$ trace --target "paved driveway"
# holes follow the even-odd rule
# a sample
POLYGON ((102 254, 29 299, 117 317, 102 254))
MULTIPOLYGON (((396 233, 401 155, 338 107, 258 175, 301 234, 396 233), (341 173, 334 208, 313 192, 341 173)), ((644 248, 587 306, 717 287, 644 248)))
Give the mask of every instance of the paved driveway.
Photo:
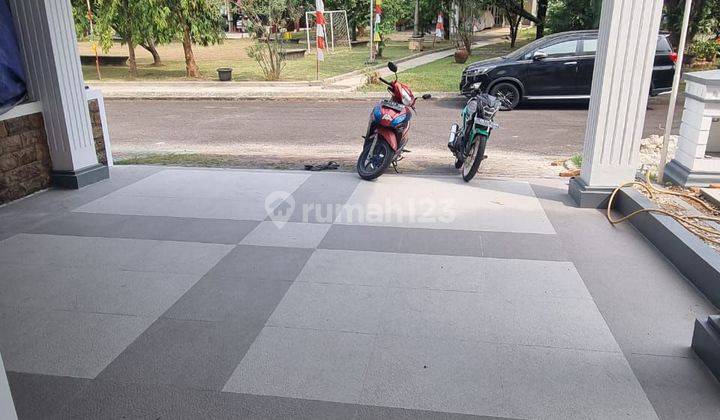
POLYGON ((114 167, 111 180, 77 191, 49 191, 1 208, 0 243, 0 347, 20 417, 125 418, 366 418, 491 416, 517 418, 595 418, 718 417, 720 387, 688 348, 694 319, 717 311, 629 226, 610 227, 599 212, 568 207, 566 186, 556 181, 479 179, 466 185, 457 177, 384 176, 376 182, 360 182, 354 174, 135 167, 114 167))

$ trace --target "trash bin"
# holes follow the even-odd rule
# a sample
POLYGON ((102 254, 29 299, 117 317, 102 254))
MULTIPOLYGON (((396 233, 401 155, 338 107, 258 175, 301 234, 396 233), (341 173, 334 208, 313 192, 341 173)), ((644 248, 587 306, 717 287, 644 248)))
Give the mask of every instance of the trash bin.
POLYGON ((222 81, 231 81, 232 79, 232 73, 233 69, 231 68, 219 68, 217 69, 219 80, 222 81))

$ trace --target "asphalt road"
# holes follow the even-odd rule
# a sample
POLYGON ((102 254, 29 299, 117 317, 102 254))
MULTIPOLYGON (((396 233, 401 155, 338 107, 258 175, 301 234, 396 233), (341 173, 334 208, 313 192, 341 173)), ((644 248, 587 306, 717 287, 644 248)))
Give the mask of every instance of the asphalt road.
MULTIPOLYGON (((370 111, 376 101, 366 100, 319 101, 107 101, 106 106, 110 127, 113 151, 122 155, 153 152, 183 152, 261 156, 267 161, 272 161, 273 156, 332 158, 348 155, 354 159, 359 149, 370 111)), ((503 127, 493 133, 490 150, 512 154, 553 158, 570 156, 581 151, 587 116, 587 104, 569 105, 539 104, 500 113, 496 120, 503 127)), ((419 101, 408 148, 425 156, 439 155, 446 161, 449 153, 446 148, 449 126, 458 119, 464 100, 435 100, 419 101)), ((650 99, 647 113, 644 134, 661 134, 667 111, 668 95, 650 99)), ((676 116, 678 121, 682 111, 682 98, 676 116)))

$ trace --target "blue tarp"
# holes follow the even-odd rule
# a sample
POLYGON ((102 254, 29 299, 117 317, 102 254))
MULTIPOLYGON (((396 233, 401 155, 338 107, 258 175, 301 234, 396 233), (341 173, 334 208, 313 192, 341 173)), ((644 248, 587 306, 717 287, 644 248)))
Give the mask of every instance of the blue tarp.
POLYGON ((0 0, 0 115, 24 99, 26 92, 26 78, 23 66, 13 20, 7 0, 0 0))

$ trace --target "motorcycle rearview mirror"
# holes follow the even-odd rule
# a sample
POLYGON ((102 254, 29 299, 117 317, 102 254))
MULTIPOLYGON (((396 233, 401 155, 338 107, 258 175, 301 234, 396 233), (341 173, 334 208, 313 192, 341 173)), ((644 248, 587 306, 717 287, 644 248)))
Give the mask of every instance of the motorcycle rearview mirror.
POLYGON ((428 93, 422 95, 422 99, 425 100, 431 99, 432 95, 428 93))
POLYGON ((393 62, 388 62, 388 69, 394 73, 397 73, 398 69, 397 65, 393 62))

